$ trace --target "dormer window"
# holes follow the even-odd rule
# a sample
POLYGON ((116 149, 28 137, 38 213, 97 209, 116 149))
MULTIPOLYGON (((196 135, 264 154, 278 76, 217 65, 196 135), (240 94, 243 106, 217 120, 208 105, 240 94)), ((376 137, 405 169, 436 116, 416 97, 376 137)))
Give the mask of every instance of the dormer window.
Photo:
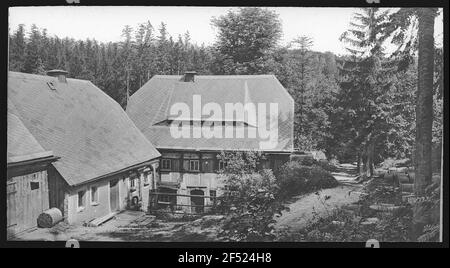
POLYGON ((56 88, 53 82, 49 81, 51 82, 47 82, 48 87, 52 90, 56 90, 56 88))

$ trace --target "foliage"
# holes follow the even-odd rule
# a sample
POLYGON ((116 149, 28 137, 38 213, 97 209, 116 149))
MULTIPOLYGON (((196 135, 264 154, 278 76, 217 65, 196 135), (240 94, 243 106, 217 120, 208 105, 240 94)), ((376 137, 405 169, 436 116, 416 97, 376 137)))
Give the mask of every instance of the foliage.
POLYGON ((378 181, 369 183, 369 187, 365 190, 368 194, 363 197, 358 203, 354 205, 357 208, 343 207, 331 207, 326 198, 317 193, 327 211, 325 216, 315 216, 306 227, 298 232, 293 234, 286 234, 279 239, 282 241, 304 241, 313 242, 317 241, 338 242, 364 242, 370 239, 375 239, 382 242, 404 242, 411 241, 411 232, 413 213, 410 206, 403 204, 401 208, 393 212, 387 213, 376 212, 368 207, 375 203, 389 203, 401 196, 399 191, 389 190, 393 187, 386 187, 378 181), (369 223, 369 219, 373 220, 369 223))
POLYGON ((327 145, 325 142, 329 135, 330 120, 329 115, 334 109, 335 95, 338 92, 337 73, 338 72, 335 55, 331 53, 321 53, 310 51, 307 46, 303 48, 301 44, 299 49, 295 47, 291 49, 279 50, 277 62, 280 62, 278 68, 274 70, 275 74, 280 81, 286 88, 295 101, 294 134, 294 146, 300 150, 305 151, 316 149, 326 149, 327 145))
POLYGON ((263 160, 263 156, 262 152, 258 151, 223 151, 217 155, 217 159, 225 163, 225 167, 218 172, 229 176, 235 176, 254 173, 258 171, 258 167, 262 160, 263 160))
POLYGON ((435 224, 433 225, 426 225, 424 228, 424 233, 418 238, 418 242, 438 242, 439 240, 440 229, 440 225, 439 224, 435 224))
POLYGON ((333 136, 330 141, 337 141, 346 150, 350 149, 356 156, 353 161, 364 162, 364 173, 372 174, 374 162, 376 162, 376 156, 383 148, 382 143, 388 126, 387 119, 389 96, 388 92, 392 86, 392 63, 384 57, 383 44, 387 36, 377 34, 385 27, 387 19, 386 11, 375 8, 364 8, 355 14, 350 28, 342 35, 341 40, 347 44, 346 48, 351 54, 342 61, 340 69, 341 79, 337 113, 333 114, 334 121, 333 136))
POLYGON ((223 193, 217 204, 216 212, 222 213, 227 216, 224 224, 222 236, 235 241, 263 241, 271 239, 275 213, 279 213, 284 208, 280 201, 278 184, 276 179, 271 170, 264 170, 256 171, 258 154, 250 152, 228 152, 221 154, 220 158, 227 163, 226 168, 220 171, 220 178, 223 182, 224 186, 223 193))
POLYGON ((441 191, 440 182, 436 182, 426 187, 424 191, 424 195, 416 200, 412 207, 414 214, 413 221, 417 228, 416 232, 417 239, 419 242, 430 241, 438 241, 439 237, 441 210, 441 191))
POLYGON ((276 13, 267 9, 248 7, 246 8, 240 8, 235 12, 231 10, 225 15, 212 19, 212 25, 216 27, 217 31, 217 41, 215 45, 216 55, 215 62, 216 72, 226 74, 264 74, 270 71, 271 55, 282 33, 281 26, 281 22, 276 13))
POLYGON ((316 222, 300 232, 299 236, 305 241, 312 242, 316 241, 327 242, 364 242, 370 239, 374 239, 385 242, 402 242, 409 241, 409 235, 408 231, 410 228, 411 215, 404 215, 400 216, 388 215, 381 217, 379 221, 371 225, 362 225, 362 218, 349 211, 342 209, 338 209, 333 211, 331 215, 316 222))
POLYGON ((381 242, 410 242, 414 241, 425 242, 434 242, 439 241, 440 223, 440 188, 439 182, 429 186, 426 190, 426 198, 421 198, 410 204, 401 200, 401 192, 398 187, 394 187, 387 182, 381 179, 374 180, 365 186, 364 191, 366 194, 362 196, 358 202, 350 206, 338 207, 333 208, 327 201, 326 196, 322 196, 319 191, 317 194, 327 212, 324 216, 315 216, 306 227, 295 233, 286 233, 278 239, 281 241, 305 241, 312 242, 316 241, 341 242, 364 242, 370 239, 375 239, 381 242), (393 204, 399 207, 391 212, 378 212, 368 207, 374 204, 393 204), (414 235, 413 228, 416 221, 420 221, 422 227, 416 240, 414 235))
POLYGON ((323 169, 318 165, 306 166, 296 161, 292 161, 285 164, 281 169, 278 178, 280 189, 281 195, 285 198, 292 196, 314 191, 321 189, 328 188, 336 187, 338 184, 337 180, 327 171, 323 169))

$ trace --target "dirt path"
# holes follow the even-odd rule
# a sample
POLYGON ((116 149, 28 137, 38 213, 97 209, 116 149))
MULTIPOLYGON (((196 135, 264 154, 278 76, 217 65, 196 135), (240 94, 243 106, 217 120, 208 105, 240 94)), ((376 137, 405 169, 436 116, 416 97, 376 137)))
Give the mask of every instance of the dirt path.
POLYGON ((333 173, 334 177, 340 182, 340 185, 334 188, 326 189, 319 191, 318 194, 315 193, 311 193, 299 196, 293 198, 292 203, 288 204, 289 210, 287 211, 283 211, 282 215, 278 217, 275 226, 275 230, 284 230, 295 231, 303 228, 316 217, 320 217, 324 216, 332 210, 332 209, 357 202, 360 196, 360 191, 363 186, 355 181, 354 167, 350 166, 342 166, 342 168, 339 172, 333 173))

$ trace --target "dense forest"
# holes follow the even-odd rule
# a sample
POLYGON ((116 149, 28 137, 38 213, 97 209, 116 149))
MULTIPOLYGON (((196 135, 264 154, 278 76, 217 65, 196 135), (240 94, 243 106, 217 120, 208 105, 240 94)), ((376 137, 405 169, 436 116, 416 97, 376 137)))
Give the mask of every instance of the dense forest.
MULTIPOLYGON (((32 24, 30 32, 25 32, 25 25, 21 25, 9 35, 9 71, 42 74, 51 69, 63 69, 69 72, 70 77, 90 80, 125 108, 128 97, 156 74, 180 74, 190 69, 202 74, 275 74, 295 100, 295 147, 301 150, 323 150, 329 157, 344 161, 353 161, 364 164, 366 172, 370 172, 374 165, 389 157, 396 158, 413 158, 416 131, 415 116, 416 95, 418 79, 417 49, 414 40, 407 42, 407 49, 399 50, 391 55, 386 54, 382 45, 388 37, 391 19, 387 13, 374 8, 361 9, 355 16, 347 32, 343 33, 341 41, 348 45, 348 55, 338 56, 330 52, 323 53, 311 50, 315 40, 301 34, 285 46, 278 45, 282 34, 282 25, 278 15, 274 12, 263 8, 242 8, 211 20, 212 25, 217 29, 216 41, 212 46, 199 45, 192 42, 189 33, 173 37, 167 32, 166 24, 162 23, 155 29, 149 21, 133 27, 127 25, 122 30, 123 39, 119 42, 102 43, 94 39, 78 40, 54 36, 32 24)), ((439 159, 442 131, 443 90, 442 73, 442 48, 436 48, 434 53, 433 124, 433 144, 435 159, 439 159)), ((395 36, 394 41, 405 42, 403 36, 395 36)), ((437 162, 434 168, 441 168, 437 162)))

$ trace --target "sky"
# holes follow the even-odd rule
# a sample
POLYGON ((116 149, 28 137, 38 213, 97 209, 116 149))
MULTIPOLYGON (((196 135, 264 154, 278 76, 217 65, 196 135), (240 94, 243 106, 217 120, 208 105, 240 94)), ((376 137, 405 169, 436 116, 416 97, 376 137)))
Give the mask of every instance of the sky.
MULTIPOLYGON (((124 26, 129 25, 136 28, 138 24, 150 21, 154 28, 158 29, 161 22, 166 23, 169 34, 175 38, 179 35, 189 31, 192 41, 198 44, 212 45, 215 41, 216 33, 211 24, 211 18, 225 14, 233 7, 139 7, 133 6, 125 7, 63 6, 56 7, 14 7, 9 9, 9 23, 10 31, 14 32, 19 24, 25 24, 28 32, 32 23, 41 28, 46 28, 49 35, 55 35, 61 38, 67 37, 78 39, 94 39, 101 42, 118 41, 122 39, 121 33, 124 26)), ((358 9, 350 8, 316 8, 294 7, 273 7, 268 8, 277 12, 282 22, 283 37, 280 41, 280 45, 285 45, 299 35, 306 35, 312 38, 314 42, 312 50, 323 52, 330 51, 336 54, 346 54, 345 48, 342 43, 338 40, 341 34, 348 28, 353 14, 358 9)), ((442 14, 436 21, 435 33, 438 39, 442 39, 443 26, 442 14)))

